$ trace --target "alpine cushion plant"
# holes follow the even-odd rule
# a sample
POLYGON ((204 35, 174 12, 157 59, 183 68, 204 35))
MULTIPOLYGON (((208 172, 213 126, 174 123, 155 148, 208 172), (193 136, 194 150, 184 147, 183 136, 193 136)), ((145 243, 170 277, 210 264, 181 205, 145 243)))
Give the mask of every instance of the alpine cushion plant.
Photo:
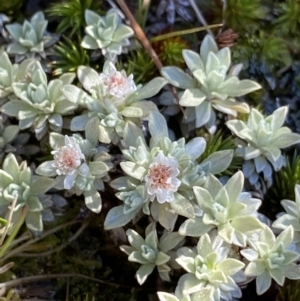
POLYGON ((293 243, 297 244, 296 245, 296 249, 300 254, 300 185, 296 184, 295 187, 295 201, 287 200, 282 200, 281 203, 282 207, 284 208, 286 212, 282 212, 278 218, 273 222, 272 227, 283 230, 291 226, 293 227, 294 233, 293 243))
POLYGON ((27 76, 30 69, 34 63, 34 60, 30 59, 25 60, 20 64, 12 64, 6 52, 3 52, 0 56, 0 104, 5 103, 10 97, 14 97, 13 88, 13 83, 18 82, 25 80, 27 76))
POLYGON ((204 39, 201 46, 199 54, 191 50, 183 50, 182 54, 188 69, 188 73, 186 73, 178 67, 170 66, 162 68, 161 74, 174 86, 185 90, 179 94, 180 98, 179 103, 181 106, 186 107, 185 114, 184 123, 192 123, 192 127, 198 128, 205 125, 210 129, 214 130, 216 123, 216 116, 214 109, 233 116, 237 116, 237 112, 245 113, 249 113, 249 106, 245 103, 237 102, 235 98, 246 94, 261 88, 261 86, 255 82, 248 80, 239 80, 237 76, 241 69, 242 65, 235 65, 230 68, 231 62, 231 56, 229 47, 218 50, 217 44, 209 34, 204 39))
POLYGON ((12 223, 15 224, 21 216, 23 208, 24 206, 28 211, 26 217, 26 225, 28 229, 35 231, 43 231, 43 210, 46 216, 52 216, 52 220, 54 218, 47 205, 50 202, 44 194, 55 185, 55 180, 44 177, 36 176, 32 175, 31 169, 27 166, 27 162, 25 160, 19 165, 14 155, 12 154, 8 154, 3 163, 2 168, 0 171, 0 213, 2 218, 7 218, 9 208, 12 204, 16 196, 17 197, 16 204, 13 211, 12 219, 12 223))
POLYGON ((272 115, 265 117, 257 110, 252 108, 247 123, 240 120, 230 120, 226 122, 227 127, 239 138, 238 143, 237 154, 241 156, 245 159, 245 163, 243 165, 243 171, 246 178, 248 178, 250 183, 259 187, 259 173, 263 173, 266 182, 268 187, 272 185, 272 166, 276 172, 281 169, 285 164, 285 159, 281 152, 280 148, 285 148, 300 142, 300 135, 292 132, 288 127, 282 127, 285 121, 288 111, 288 107, 284 106, 274 111, 272 115))
POLYGON ((158 238, 155 224, 150 224, 146 229, 146 238, 144 239, 135 231, 130 229, 126 231, 127 236, 131 246, 123 245, 119 248, 128 255, 128 260, 132 262, 136 262, 141 264, 141 266, 136 273, 136 277, 139 284, 142 285, 153 271, 156 266, 162 280, 170 281, 169 271, 171 271, 172 263, 172 257, 175 257, 175 252, 171 250, 177 246, 184 238, 176 232, 165 232, 159 240, 158 238))
POLYGON ((198 299, 191 298, 192 300, 213 301, 225 300, 229 301, 242 296, 240 288, 235 281, 234 276, 237 275, 236 280, 238 281, 245 278, 236 274, 241 271, 245 265, 244 263, 239 260, 230 257, 231 246, 227 244, 213 232, 211 235, 207 234, 201 236, 197 244, 197 247, 192 249, 187 247, 178 248, 176 261, 180 265, 188 272, 182 275, 178 282, 176 289, 176 293, 182 298, 186 295, 192 295, 198 293, 198 299))
POLYGON ((86 34, 81 44, 83 48, 95 50, 100 49, 105 58, 111 61, 111 62, 115 62, 117 56, 124 52, 123 46, 129 46, 130 44, 128 38, 132 37, 134 33, 130 27, 123 24, 119 15, 116 9, 110 9, 104 17, 99 16, 98 14, 90 10, 86 9, 85 14, 85 20, 87 24, 85 30, 86 34))
POLYGON ((294 232, 292 226, 290 226, 283 231, 277 238, 269 227, 265 226, 258 239, 253 238, 249 240, 250 248, 241 250, 241 253, 249 262, 245 269, 245 275, 251 277, 256 277, 256 290, 258 295, 260 295, 267 291, 271 284, 271 279, 274 279, 281 287, 284 283, 285 278, 292 279, 300 279, 300 267, 294 262, 300 257, 299 253, 290 250, 294 232))
POLYGON ((98 145, 97 137, 92 137, 92 133, 90 130, 88 139, 83 139, 79 134, 74 134, 73 137, 64 136, 56 133, 51 133, 49 141, 52 148, 53 160, 44 162, 36 168, 36 173, 48 177, 56 177, 55 188, 63 190, 64 189, 71 190, 78 195, 84 194, 86 206, 92 211, 96 213, 100 213, 102 206, 102 200, 99 191, 104 191, 104 185, 103 180, 109 181, 108 172, 111 167, 110 158, 105 149, 98 145))
POLYGON ((13 42, 7 46, 6 50, 8 54, 16 56, 16 62, 20 62, 25 58, 39 58, 39 56, 45 60, 46 56, 45 49, 51 46, 55 41, 55 39, 45 33, 48 23, 44 16, 43 12, 38 12, 34 15, 33 15, 30 21, 25 20, 22 25, 17 23, 13 24, 6 25, 6 28, 13 39, 13 42))
POLYGON ((263 226, 256 216, 257 210, 262 202, 258 199, 252 198, 250 193, 242 192, 244 185, 244 178, 243 174, 240 170, 230 178, 224 186, 215 176, 209 175, 203 187, 194 187, 194 191, 197 203, 202 213, 195 217, 187 219, 180 227, 179 232, 181 235, 199 237, 213 229, 217 229, 219 235, 225 242, 239 246, 245 247, 248 239, 252 234, 260 230, 263 226))
POLYGON ((143 87, 135 85, 132 75, 127 77, 124 71, 118 72, 113 63, 106 61, 103 67, 103 72, 99 75, 94 69, 83 66, 79 66, 77 74, 78 78, 83 87, 88 93, 73 85, 64 85, 63 92, 67 100, 75 102, 84 109, 82 115, 76 116, 72 119, 70 127, 72 131, 83 131, 88 127, 93 127, 98 130, 99 141, 103 143, 111 143, 118 144, 123 136, 123 132, 127 121, 131 121, 141 126, 142 120, 147 118, 151 111, 157 110, 156 105, 151 101, 144 100, 153 96, 158 93, 163 86, 167 83, 163 78, 159 77, 155 78, 143 87))
POLYGON ((132 219, 141 211, 146 215, 150 215, 164 227, 169 231, 172 231, 179 214, 189 218, 194 218, 194 199, 193 186, 204 184, 207 175, 211 173, 218 173, 227 168, 231 161, 232 157, 232 151, 223 151, 215 153, 199 164, 196 160, 202 154, 205 149, 206 143, 204 138, 197 137, 193 139, 186 144, 184 138, 177 141, 172 142, 169 138, 167 125, 165 119, 159 112, 153 111, 149 117, 149 129, 151 137, 149 146, 147 145, 142 132, 138 127, 131 123, 126 124, 124 132, 124 142, 127 148, 122 151, 124 156, 127 161, 120 163, 122 169, 126 176, 117 178, 110 183, 113 188, 119 191, 116 195, 124 204, 111 209, 107 215, 104 225, 106 229, 110 229, 126 225, 132 219))
POLYGON ((15 117, 19 119, 19 126, 21 130, 32 127, 34 130, 38 140, 42 139, 50 129, 56 132, 61 132, 63 125, 63 118, 62 116, 71 114, 77 108, 77 104, 73 101, 68 101, 62 92, 63 86, 69 84, 73 81, 75 74, 71 73, 65 73, 58 78, 51 80, 48 84, 47 76, 37 60, 31 71, 27 76, 26 81, 22 81, 13 83, 13 92, 18 99, 14 98, 2 106, 1 111, 7 115, 15 117))

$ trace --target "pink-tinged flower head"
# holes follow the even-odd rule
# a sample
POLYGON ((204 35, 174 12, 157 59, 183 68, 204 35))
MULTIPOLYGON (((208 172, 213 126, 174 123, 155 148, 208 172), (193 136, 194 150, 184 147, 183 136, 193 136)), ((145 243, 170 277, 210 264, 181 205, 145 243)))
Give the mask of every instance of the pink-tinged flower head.
POLYGON ((179 174, 178 164, 176 160, 172 158, 164 157, 163 153, 159 153, 155 158, 152 163, 149 167, 148 172, 145 178, 146 185, 148 194, 150 195, 150 199, 152 202, 156 196, 158 203, 170 202, 174 200, 174 191, 175 193, 182 182, 175 177, 179 174))
POLYGON ((109 74, 103 73, 100 74, 100 80, 104 85, 105 92, 107 95, 114 96, 118 98, 124 98, 135 91, 137 89, 133 79, 133 75, 131 73, 131 75, 127 77, 125 72, 123 71, 120 72, 115 70, 110 70, 109 74))
POLYGON ((63 146, 59 149, 51 152, 52 153, 54 157, 54 161, 53 166, 57 168, 55 172, 59 175, 72 175, 81 164, 83 158, 84 159, 85 159, 84 155, 83 155, 79 146, 74 138, 72 137, 65 136, 65 145, 63 146))

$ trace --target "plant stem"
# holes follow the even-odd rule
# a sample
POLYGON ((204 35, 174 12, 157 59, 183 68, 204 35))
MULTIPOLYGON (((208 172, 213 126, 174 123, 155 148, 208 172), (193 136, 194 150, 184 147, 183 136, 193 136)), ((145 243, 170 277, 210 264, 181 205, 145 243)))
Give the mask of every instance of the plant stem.
POLYGON ((222 27, 223 24, 221 23, 217 24, 199 27, 190 29, 177 31, 161 35, 154 37, 150 39, 150 42, 155 42, 159 41, 173 37, 190 34, 195 33, 201 31, 207 30, 207 28, 213 28, 222 27))
POLYGON ((7 259, 20 252, 26 251, 26 248, 32 244, 37 242, 42 239, 60 230, 66 228, 66 227, 80 222, 79 220, 74 220, 60 225, 43 233, 40 237, 37 237, 26 242, 18 247, 14 249, 5 256, 1 261, 5 261, 7 259))
POLYGON ((202 13, 197 5, 194 0, 189 0, 190 4, 194 10, 198 19, 204 26, 209 34, 214 38, 215 38, 213 33, 208 26, 208 25, 202 13))
MULTIPOLYGON (((116 0, 116 2, 120 7, 128 19, 133 30, 143 46, 153 60, 154 63, 159 71, 163 68, 163 66, 157 54, 153 48, 150 42, 146 36, 140 25, 137 22, 128 7, 124 1, 125 0, 116 0)), ((174 86, 169 85, 169 87, 173 95, 177 102, 178 104, 179 102, 178 94, 174 86)), ((183 107, 179 106, 180 110, 184 113, 183 107)))
POLYGON ((46 280, 48 279, 59 278, 63 278, 76 277, 84 279, 93 281, 107 285, 132 289, 133 287, 116 283, 109 282, 105 281, 99 279, 84 275, 75 273, 67 273, 65 274, 50 274, 46 275, 30 276, 22 278, 20 278, 12 280, 2 283, 0 283, 0 296, 3 296, 8 289, 27 283, 46 280))
POLYGON ((79 235, 82 234, 82 233, 88 225, 90 223, 86 222, 82 224, 82 225, 72 237, 67 240, 68 241, 64 243, 53 249, 51 249, 47 251, 39 253, 18 253, 14 255, 17 257, 37 257, 48 256, 52 254, 52 253, 59 252, 73 241, 76 240, 79 235))
POLYGON ((7 239, 4 244, 1 248, 0 251, 0 258, 2 258, 7 250, 10 246, 10 245, 17 234, 19 230, 23 224, 27 214, 28 210, 28 209, 25 205, 22 210, 21 216, 20 217, 16 224, 14 229, 10 236, 7 239))

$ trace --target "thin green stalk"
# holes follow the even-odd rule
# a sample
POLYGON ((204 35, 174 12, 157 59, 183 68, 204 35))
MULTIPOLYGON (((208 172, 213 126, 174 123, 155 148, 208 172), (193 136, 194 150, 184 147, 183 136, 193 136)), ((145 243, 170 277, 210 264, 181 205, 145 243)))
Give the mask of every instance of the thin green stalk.
POLYGON ((20 252, 24 252, 31 244, 35 243, 52 234, 60 230, 72 225, 81 222, 78 220, 75 220, 68 222, 58 226, 45 232, 39 237, 37 237, 28 241, 16 248, 10 251, 2 260, 3 261, 4 261, 11 257, 20 252))
POLYGON ((169 33, 154 37, 155 38, 150 39, 151 42, 155 42, 159 41, 173 37, 190 34, 195 33, 201 31, 207 30, 207 28, 213 28, 222 27, 223 24, 221 23, 217 24, 199 27, 190 29, 177 31, 169 33))
POLYGON ((1 246, 0 253, 0 258, 2 258, 7 250, 10 246, 15 237, 18 233, 18 232, 23 224, 27 214, 28 210, 28 209, 25 205, 22 210, 21 216, 20 217, 16 224, 14 229, 10 236, 7 239, 2 247, 1 246))

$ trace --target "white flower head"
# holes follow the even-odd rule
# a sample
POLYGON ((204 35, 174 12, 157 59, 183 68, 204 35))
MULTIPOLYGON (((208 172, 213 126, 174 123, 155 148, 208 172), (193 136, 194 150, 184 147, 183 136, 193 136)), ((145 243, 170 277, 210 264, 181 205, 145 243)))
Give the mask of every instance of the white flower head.
POLYGON ((53 167, 57 167, 56 172, 59 175, 73 175, 74 173, 81 164, 81 160, 85 158, 79 146, 74 138, 72 137, 65 136, 65 145, 58 149, 51 152, 54 156, 54 160, 53 167))
POLYGON ((171 202, 174 200, 174 191, 175 193, 182 182, 175 177, 179 174, 178 163, 174 158, 169 158, 165 156, 161 151, 154 159, 152 163, 150 164, 147 175, 145 176, 145 180, 148 194, 150 195, 150 200, 153 201, 156 196, 158 203, 171 202))
POLYGON ((108 73, 101 73, 100 76, 100 81, 104 86, 104 90, 106 95, 115 97, 120 98, 124 98, 130 94, 137 90, 136 86, 133 79, 133 75, 132 74, 127 77, 125 71, 119 71, 111 69, 108 73))

